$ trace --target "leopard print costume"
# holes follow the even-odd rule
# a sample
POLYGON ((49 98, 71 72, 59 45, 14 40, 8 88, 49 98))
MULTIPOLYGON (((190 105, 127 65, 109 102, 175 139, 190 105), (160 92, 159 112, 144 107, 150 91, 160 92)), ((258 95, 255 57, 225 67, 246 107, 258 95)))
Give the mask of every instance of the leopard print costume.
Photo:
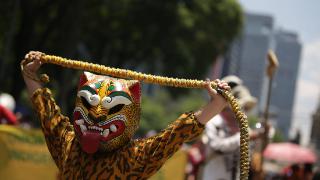
POLYGON ((186 113, 182 115, 175 121, 165 129, 155 136, 144 139, 131 140, 119 149, 109 152, 99 152, 92 154, 85 153, 81 148, 79 142, 76 137, 74 129, 68 118, 60 113, 60 109, 56 104, 49 89, 43 88, 35 91, 31 99, 35 109, 39 117, 48 148, 60 172, 59 179, 147 179, 157 172, 165 162, 169 158, 179 149, 184 142, 192 140, 202 133, 204 126, 197 121, 193 113, 186 113))

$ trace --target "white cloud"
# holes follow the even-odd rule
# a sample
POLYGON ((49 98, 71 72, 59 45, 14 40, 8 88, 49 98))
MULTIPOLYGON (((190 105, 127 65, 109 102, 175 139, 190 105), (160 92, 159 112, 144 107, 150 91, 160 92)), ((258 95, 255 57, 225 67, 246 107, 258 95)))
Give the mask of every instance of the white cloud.
POLYGON ((304 45, 302 57, 302 61, 300 65, 300 69, 295 100, 293 129, 301 128, 303 136, 303 143, 307 144, 309 140, 311 124, 313 119, 311 119, 312 115, 315 111, 320 99, 320 39, 318 40, 304 45))
POLYGON ((320 40, 318 40, 316 41, 305 45, 305 46, 303 50, 302 65, 302 73, 301 71, 302 78, 307 79, 305 80, 310 80, 314 81, 318 83, 320 82, 320 40))

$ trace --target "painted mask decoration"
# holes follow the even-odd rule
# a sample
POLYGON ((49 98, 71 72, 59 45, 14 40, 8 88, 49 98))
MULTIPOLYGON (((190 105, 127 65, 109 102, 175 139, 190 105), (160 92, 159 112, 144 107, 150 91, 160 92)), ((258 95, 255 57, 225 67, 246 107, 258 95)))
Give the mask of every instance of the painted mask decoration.
POLYGON ((81 146, 84 151, 91 154, 100 151, 109 152, 119 148, 130 141, 138 127, 140 118, 140 106, 141 90, 139 81, 118 79, 107 76, 93 74, 85 71, 80 78, 74 112, 74 126, 76 134, 81 146))

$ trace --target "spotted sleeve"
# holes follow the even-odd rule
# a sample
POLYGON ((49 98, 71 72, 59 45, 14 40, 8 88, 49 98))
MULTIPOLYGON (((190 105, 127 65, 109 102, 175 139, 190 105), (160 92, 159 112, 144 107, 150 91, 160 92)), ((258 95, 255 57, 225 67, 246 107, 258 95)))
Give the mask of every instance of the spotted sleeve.
POLYGON ((54 99, 53 99, 51 91, 47 88, 43 88, 41 89, 37 89, 34 93, 31 99, 35 110, 40 120, 42 129, 45 136, 46 142, 49 150, 55 162, 59 169, 61 169, 62 163, 66 157, 67 152, 70 147, 70 142, 74 137, 74 133, 71 125, 69 122, 69 118, 62 115, 59 108, 56 104, 54 99))
POLYGON ((179 118, 158 134, 152 137, 146 139, 140 140, 136 140, 136 149, 137 155, 140 160, 144 162, 144 168, 143 177, 147 178, 149 177, 159 170, 166 160, 170 158, 174 153, 178 151, 184 142, 187 142, 192 140, 199 136, 204 130, 204 126, 198 121, 193 113, 184 113, 179 118))

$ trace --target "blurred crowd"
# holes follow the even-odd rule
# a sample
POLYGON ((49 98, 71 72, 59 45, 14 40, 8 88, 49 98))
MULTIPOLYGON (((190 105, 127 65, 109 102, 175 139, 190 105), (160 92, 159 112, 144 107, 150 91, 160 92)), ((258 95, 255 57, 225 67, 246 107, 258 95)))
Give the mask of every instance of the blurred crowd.
MULTIPOLYGON (((207 123, 205 131, 201 138, 189 147, 187 151, 188 162, 186 166, 186 180, 214 180, 231 179, 229 180, 239 179, 240 175, 240 164, 239 160, 240 154, 240 137, 239 126, 232 110, 231 107, 226 107, 222 112, 207 123)), ((277 172, 268 170, 268 164, 263 163, 267 145, 271 140, 275 133, 275 129, 269 123, 265 124, 258 122, 255 128, 249 129, 250 149, 250 156, 251 161, 250 166, 249 179, 286 179, 291 180, 295 179, 308 180, 319 178, 313 166, 314 162, 310 163, 305 159, 298 162, 296 161, 277 167, 277 172)), ((243 83, 241 79, 235 76, 228 76, 221 79, 228 83, 231 88, 232 95, 237 99, 240 106, 245 113, 248 114, 253 110, 257 103, 256 98, 251 95, 249 90, 243 83)), ((273 157, 269 154, 270 149, 269 147, 267 155, 273 157)), ((272 163, 277 163, 273 158, 272 163)), ((287 149, 283 149, 284 153, 286 153, 287 149)))
POLYGON ((31 129, 29 128, 33 127, 32 120, 31 121, 32 115, 31 117, 32 112, 29 108, 23 105, 17 104, 13 96, 7 93, 1 93, 0 96, 0 124, 17 125, 21 127, 31 129))

